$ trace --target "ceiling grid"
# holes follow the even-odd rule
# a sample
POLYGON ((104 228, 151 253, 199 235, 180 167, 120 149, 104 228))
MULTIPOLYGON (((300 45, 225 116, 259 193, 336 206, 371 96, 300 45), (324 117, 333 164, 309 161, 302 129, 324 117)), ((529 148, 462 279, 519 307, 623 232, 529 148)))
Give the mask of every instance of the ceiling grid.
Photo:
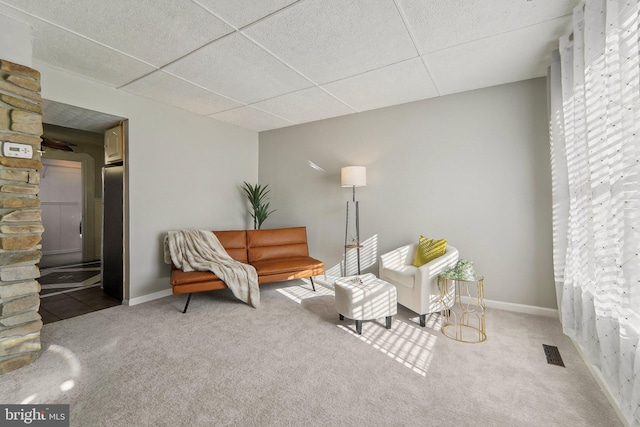
POLYGON ((58 0, 50 3, 39 0, 0 0, 0 13, 33 26, 33 59, 118 89, 258 132, 506 83, 544 76, 559 37, 569 30, 572 10, 580 0, 456 0, 433 2, 418 0, 247 0, 158 0, 141 2, 130 0, 58 0))

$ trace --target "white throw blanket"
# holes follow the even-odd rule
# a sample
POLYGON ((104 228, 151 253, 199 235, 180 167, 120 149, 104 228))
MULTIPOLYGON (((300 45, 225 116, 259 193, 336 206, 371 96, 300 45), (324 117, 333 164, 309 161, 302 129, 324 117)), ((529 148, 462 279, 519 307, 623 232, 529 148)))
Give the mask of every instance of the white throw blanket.
POLYGON ((257 308, 260 302, 260 298, 257 273, 253 266, 239 262, 229 256, 224 248, 212 231, 200 230, 182 230, 180 231, 169 231, 164 243, 165 261, 170 264, 171 260, 176 267, 186 272, 195 271, 211 271, 231 289, 236 298, 257 308))

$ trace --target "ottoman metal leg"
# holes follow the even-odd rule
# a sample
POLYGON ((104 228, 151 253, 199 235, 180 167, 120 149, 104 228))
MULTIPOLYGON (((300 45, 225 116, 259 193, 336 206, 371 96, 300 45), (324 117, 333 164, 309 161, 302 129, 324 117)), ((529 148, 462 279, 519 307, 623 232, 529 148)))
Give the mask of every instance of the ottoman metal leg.
POLYGON ((389 329, 391 328, 392 320, 392 316, 387 316, 386 319, 386 328, 389 329))
POLYGON ((356 329, 357 333, 361 335, 362 333, 362 320, 356 320, 356 329))
POLYGON ((341 314, 339 314, 339 318, 340 320, 344 320, 344 316, 341 314))
POLYGON ((426 325, 426 314, 421 314, 420 316, 419 314, 420 322, 420 326, 423 327, 426 325))

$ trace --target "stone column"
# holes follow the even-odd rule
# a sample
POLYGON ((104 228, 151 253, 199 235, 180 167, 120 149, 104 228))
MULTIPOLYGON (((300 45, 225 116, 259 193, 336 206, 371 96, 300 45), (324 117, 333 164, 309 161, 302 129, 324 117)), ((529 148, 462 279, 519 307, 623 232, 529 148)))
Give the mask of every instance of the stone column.
POLYGON ((40 87, 40 72, 27 67, 0 59, 0 374, 17 369, 30 363, 36 359, 41 349, 40 336, 42 321, 38 312, 40 303, 40 286, 36 279, 40 277, 38 263, 41 257, 41 235, 43 231, 38 187, 40 178, 39 171, 42 167, 40 152, 41 136, 43 132, 40 87), (31 145, 33 154, 30 158, 17 158, 3 155, 5 142, 11 142, 31 145))

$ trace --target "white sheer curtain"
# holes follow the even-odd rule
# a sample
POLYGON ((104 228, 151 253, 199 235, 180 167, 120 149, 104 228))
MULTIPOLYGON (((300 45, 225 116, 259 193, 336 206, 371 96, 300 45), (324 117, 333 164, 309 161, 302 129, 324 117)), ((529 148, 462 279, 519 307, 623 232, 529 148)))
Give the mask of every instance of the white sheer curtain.
POLYGON ((640 425, 640 101, 639 0, 587 0, 574 9, 572 34, 560 38, 559 56, 553 63, 549 74, 554 233, 554 267, 558 300, 564 332, 580 345, 586 358, 597 368, 630 425, 640 425))

